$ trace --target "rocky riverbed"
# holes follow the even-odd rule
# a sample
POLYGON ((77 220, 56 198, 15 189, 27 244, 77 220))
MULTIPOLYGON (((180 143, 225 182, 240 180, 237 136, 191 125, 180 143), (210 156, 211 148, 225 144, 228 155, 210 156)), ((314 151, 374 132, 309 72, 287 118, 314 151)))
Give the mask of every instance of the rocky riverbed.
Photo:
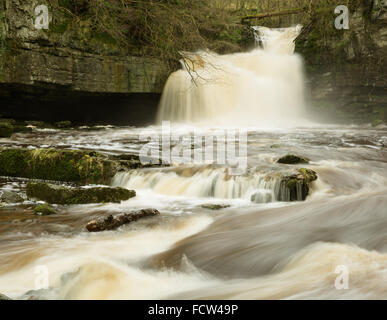
MULTIPOLYGON (((230 176, 227 167, 195 164, 141 165, 139 153, 150 141, 142 136, 159 136, 161 127, 133 128, 108 126, 97 130, 32 128, 30 132, 19 132, 1 140, 0 165, 2 177, 0 181, 0 232, 2 259, 0 270, 0 287, 3 294, 18 299, 144 298, 195 297, 238 297, 239 292, 248 292, 247 287, 258 288, 267 280, 274 289, 270 292, 254 289, 248 298, 280 297, 337 298, 337 291, 334 287, 334 274, 329 271, 336 264, 343 264, 341 253, 345 251, 358 291, 348 291, 347 297, 383 297, 382 288, 366 283, 362 273, 369 270, 377 283, 383 273, 377 269, 371 269, 359 260, 374 255, 381 267, 385 264, 386 241, 383 230, 386 224, 385 191, 387 186, 386 165, 387 130, 383 127, 315 127, 288 129, 248 129, 248 168, 244 175, 230 176), (44 265, 49 271, 49 288, 43 290, 35 287, 35 266, 44 265), (126 190, 117 204, 110 194, 105 198, 94 197, 95 190, 107 190, 126 190), (317 269, 307 271, 309 281, 298 277, 292 279, 288 272, 301 272, 312 262, 317 269), (286 293, 282 290, 277 278, 283 276, 288 282, 286 293), (56 196, 70 201, 53 200, 48 196, 52 189, 56 196), (79 195, 92 201, 75 201, 79 195), (237 279, 246 279, 238 283, 239 289, 233 285, 237 279), (126 198, 133 189, 137 196, 126 198), (160 290, 156 292, 152 289, 156 283, 160 290), (43 195, 34 194, 36 187, 43 195)), ((174 128, 182 134, 192 134, 194 127, 182 126, 174 128)), ((170 147, 190 150, 192 146, 181 141, 170 147)), ((213 129, 206 128, 204 133, 209 136, 213 129)))

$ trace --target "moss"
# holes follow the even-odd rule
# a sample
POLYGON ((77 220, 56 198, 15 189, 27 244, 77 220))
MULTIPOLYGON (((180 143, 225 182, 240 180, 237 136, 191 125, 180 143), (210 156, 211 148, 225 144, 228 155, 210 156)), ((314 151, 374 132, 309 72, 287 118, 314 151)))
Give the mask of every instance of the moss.
POLYGON ((38 179, 75 182, 84 183, 109 183, 115 172, 116 167, 116 163, 105 159, 102 155, 92 152, 73 150, 39 149, 34 150, 24 149, 0 149, 0 175, 38 179))
POLYGON ((24 126, 25 125, 15 125, 14 128, 14 133, 21 132, 32 132, 32 128, 24 126))
POLYGON ((201 206, 202 208, 212 210, 218 210, 230 207, 230 205, 213 204, 205 204, 201 206))
POLYGON ((296 164, 305 163, 309 163, 309 161, 308 159, 295 155, 289 154, 284 156, 279 159, 278 159, 277 163, 286 164, 296 164))
POLYGON ((14 132, 14 128, 13 125, 7 122, 0 122, 0 138, 6 137, 10 137, 13 133, 14 132))
POLYGON ((61 34, 65 33, 68 29, 69 27, 69 23, 65 21, 66 22, 60 23, 56 23, 52 24, 52 25, 49 30, 50 30, 55 33, 61 34))
POLYGON ((72 125, 71 121, 62 121, 54 123, 54 126, 57 128, 70 128, 72 125))
POLYGON ((51 128, 53 127, 49 124, 43 121, 25 121, 25 123, 26 125, 35 127, 40 128, 51 128))
POLYGON ((317 180, 317 176, 316 172, 310 169, 305 168, 301 168, 297 170, 306 180, 309 183, 313 181, 317 180))
POLYGON ((53 207, 46 203, 45 204, 37 205, 39 206, 35 207, 34 212, 35 214, 45 216, 50 215, 57 214, 57 213, 53 207))
POLYGON ((305 200, 309 193, 310 185, 311 182, 317 179, 317 174, 313 170, 302 168, 297 170, 297 173, 287 176, 282 177, 280 182, 277 196, 277 200, 282 201, 300 201, 305 200))
POLYGON ((381 119, 377 119, 372 121, 372 126, 375 127, 379 126, 379 125, 383 124, 383 121, 381 119))
POLYGON ((96 40, 96 41, 111 45, 116 45, 118 44, 116 40, 109 34, 106 32, 97 32, 91 34, 91 38, 96 40))
POLYGON ((136 191, 119 188, 98 187, 90 188, 79 188, 60 186, 43 183, 27 183, 27 194, 28 198, 36 198, 50 203, 66 205, 75 204, 102 203, 106 203, 111 202, 118 203, 136 196, 136 191))

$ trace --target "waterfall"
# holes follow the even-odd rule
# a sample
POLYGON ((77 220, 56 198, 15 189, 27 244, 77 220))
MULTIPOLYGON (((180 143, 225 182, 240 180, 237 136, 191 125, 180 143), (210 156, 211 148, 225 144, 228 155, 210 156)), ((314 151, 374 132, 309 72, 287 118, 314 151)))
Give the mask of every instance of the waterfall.
POLYGON ((167 120, 180 123, 208 123, 212 125, 267 126, 273 126, 300 123, 304 113, 304 90, 303 65, 301 57, 294 53, 294 40, 302 30, 300 25, 292 28, 271 29, 263 27, 253 27, 256 37, 257 47, 250 52, 220 55, 210 51, 201 51, 193 53, 183 52, 181 61, 182 69, 171 74, 165 86, 160 103, 158 115, 158 121, 167 120))
MULTIPOLYGON (((113 185, 130 189, 141 190, 147 189, 159 194, 171 196, 180 196, 202 198, 233 199, 242 199, 249 200, 256 203, 268 203, 278 201, 289 201, 290 197, 289 190, 281 184, 282 179, 280 174, 270 174, 263 172, 254 172, 247 176, 231 176, 227 170, 223 168, 213 169, 215 168, 188 167, 184 168, 175 168, 163 171, 157 170, 133 170, 129 172, 122 172, 117 174, 113 180, 113 185)), ((301 199, 302 190, 297 190, 300 201, 301 199)))

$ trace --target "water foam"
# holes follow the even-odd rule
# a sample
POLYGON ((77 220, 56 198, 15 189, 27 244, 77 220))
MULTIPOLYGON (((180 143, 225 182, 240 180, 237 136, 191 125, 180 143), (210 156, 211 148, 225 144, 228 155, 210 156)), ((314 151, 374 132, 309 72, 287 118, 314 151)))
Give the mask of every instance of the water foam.
POLYGON ((304 91, 303 64, 301 58, 294 54, 294 41, 301 29, 300 25, 292 28, 281 29, 255 28, 257 36, 262 38, 263 48, 256 48, 250 52, 221 55, 208 51, 201 51, 194 53, 183 53, 182 70, 177 71, 170 76, 165 86, 159 108, 158 121, 168 120, 183 123, 195 123, 252 126, 291 126, 299 123, 304 114, 304 91))

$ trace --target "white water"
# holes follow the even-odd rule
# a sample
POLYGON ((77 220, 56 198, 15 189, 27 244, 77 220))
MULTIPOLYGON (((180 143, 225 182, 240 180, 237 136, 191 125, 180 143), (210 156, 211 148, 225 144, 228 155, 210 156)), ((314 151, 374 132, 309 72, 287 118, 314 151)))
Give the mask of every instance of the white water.
POLYGON ((159 107, 158 121, 169 120, 174 122, 193 123, 270 127, 277 126, 292 126, 303 123, 304 107, 304 90, 303 67, 302 59, 294 53, 294 41, 301 29, 301 25, 292 28, 280 29, 271 29, 260 27, 255 28, 257 40, 263 44, 263 48, 258 47, 250 52, 225 55, 221 55, 208 51, 201 51, 194 53, 183 53, 182 69, 172 74, 166 83, 159 107))
MULTIPOLYGON (((299 123, 303 108, 302 64, 300 58, 294 55, 293 39, 300 29, 295 28, 276 30, 256 27, 257 39, 265 48, 246 53, 222 56, 207 52, 192 55, 200 66, 200 59, 223 65, 223 70, 204 64, 199 75, 217 78, 218 82, 210 82, 199 79, 194 87, 186 69, 175 73, 168 82, 160 112, 160 119, 168 119, 198 123, 204 120, 211 124, 211 128, 200 128, 205 136, 211 135, 216 123, 251 126, 248 136, 248 173, 244 176, 229 176, 226 168, 193 166, 135 170, 118 174, 113 184, 136 190, 137 196, 120 204, 104 204, 58 207, 59 215, 38 218, 28 209, 17 207, 0 211, 0 292, 14 298, 85 299, 172 299, 210 298, 219 299, 340 299, 344 298, 383 299, 387 297, 386 281, 387 259, 387 130, 383 129, 344 127, 271 130, 256 127, 299 123), (316 171, 318 176, 306 201, 291 203, 266 203, 275 200, 278 179, 266 180, 267 174, 282 171, 287 166, 276 164, 275 160, 287 153, 299 154, 312 160, 307 167, 316 171), (162 212, 160 216, 123 226, 117 230, 90 234, 83 228, 87 222, 99 216, 126 212, 144 207, 153 207, 162 212), (350 274, 349 290, 335 289, 335 268, 339 265, 348 266, 350 274), (46 266, 49 271, 49 290, 36 290, 36 266, 46 266), (216 211, 204 209, 203 204, 230 204, 228 209, 216 211)), ((7 143, 23 146, 44 146, 87 149, 120 154, 138 152, 145 142, 138 136, 145 132, 151 136, 158 136, 162 130, 157 126, 145 128, 108 128, 102 131, 37 131, 15 135, 7 143)), ((192 127, 176 125, 172 130, 190 134, 192 127)), ((22 188, 16 181, 2 189, 22 188)), ((192 147, 181 142, 183 151, 192 147)))

